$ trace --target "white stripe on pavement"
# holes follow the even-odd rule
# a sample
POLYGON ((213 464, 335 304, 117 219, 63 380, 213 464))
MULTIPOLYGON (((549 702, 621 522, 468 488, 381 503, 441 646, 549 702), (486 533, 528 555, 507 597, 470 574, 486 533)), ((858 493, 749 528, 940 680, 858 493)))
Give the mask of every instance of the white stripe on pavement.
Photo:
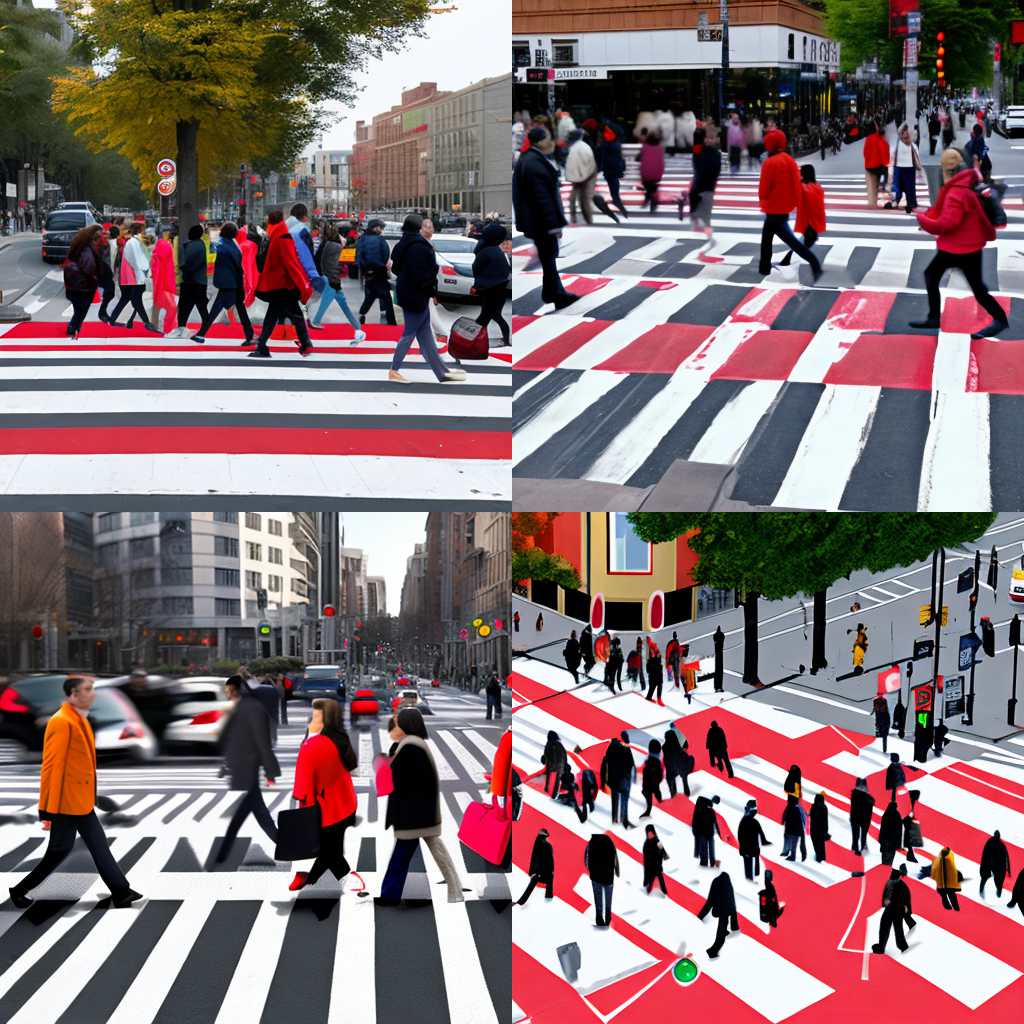
POLYGON ((267 900, 261 904, 217 1014, 215 1024, 232 1024, 236 1021, 261 1019, 275 971, 270 968, 280 960, 286 930, 290 915, 281 913, 278 902, 267 900))
POLYGON ((372 1022, 377 1019, 375 978, 367 977, 367 954, 375 949, 375 907, 371 897, 361 898, 345 890, 339 903, 339 918, 327 1024, 349 1024, 356 1021, 372 1022))

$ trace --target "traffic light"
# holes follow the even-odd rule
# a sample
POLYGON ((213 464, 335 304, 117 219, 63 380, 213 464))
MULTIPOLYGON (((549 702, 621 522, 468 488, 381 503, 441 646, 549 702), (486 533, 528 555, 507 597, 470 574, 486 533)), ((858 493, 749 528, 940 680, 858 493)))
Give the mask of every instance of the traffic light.
POLYGON ((937 32, 936 39, 937 44, 935 65, 936 69, 936 78, 940 87, 943 87, 945 83, 945 73, 944 69, 945 61, 944 32, 937 32))
POLYGON ((265 622, 260 622, 258 626, 258 633, 261 638, 268 638, 271 634, 271 627, 269 623, 265 622))
POLYGON ((328 618, 334 617, 336 613, 333 605, 324 605, 322 612, 323 617, 328 618))
POLYGON ((989 657, 995 657, 995 637, 994 626, 991 620, 988 616, 981 616, 980 622, 982 637, 982 647, 985 654, 989 657))
POLYGON ((36 623, 31 627, 31 633, 34 639, 38 640, 42 638, 44 632, 43 628, 40 624, 36 623))

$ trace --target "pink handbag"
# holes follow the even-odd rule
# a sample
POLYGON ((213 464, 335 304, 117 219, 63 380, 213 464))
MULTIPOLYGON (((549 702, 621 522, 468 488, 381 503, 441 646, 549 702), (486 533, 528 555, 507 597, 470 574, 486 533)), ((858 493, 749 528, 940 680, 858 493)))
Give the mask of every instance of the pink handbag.
POLYGON ((394 789, 390 761, 385 755, 379 755, 374 759, 375 775, 375 784, 376 792, 378 797, 386 796, 392 793, 394 789))
POLYGON ((510 842, 512 822, 506 809, 500 806, 496 794, 490 806, 477 801, 472 802, 466 809, 459 830, 458 837, 460 841, 490 863, 500 865, 504 859, 510 842))

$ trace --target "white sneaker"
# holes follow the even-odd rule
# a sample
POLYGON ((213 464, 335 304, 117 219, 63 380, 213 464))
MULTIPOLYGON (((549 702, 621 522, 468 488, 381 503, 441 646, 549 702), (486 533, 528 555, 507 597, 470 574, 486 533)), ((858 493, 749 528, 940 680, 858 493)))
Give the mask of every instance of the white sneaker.
POLYGON ((178 327, 176 327, 169 332, 165 334, 166 338, 172 339, 185 337, 187 333, 186 329, 178 327))
POLYGON ((315 330, 322 330, 324 329, 322 324, 309 320, 308 325, 309 328, 315 330))
POLYGON ((448 369, 444 375, 443 382, 454 382, 465 381, 466 375, 464 371, 459 369, 448 369))
POLYGON ((367 336, 365 331, 360 329, 355 331, 353 344, 361 342, 365 340, 367 336))

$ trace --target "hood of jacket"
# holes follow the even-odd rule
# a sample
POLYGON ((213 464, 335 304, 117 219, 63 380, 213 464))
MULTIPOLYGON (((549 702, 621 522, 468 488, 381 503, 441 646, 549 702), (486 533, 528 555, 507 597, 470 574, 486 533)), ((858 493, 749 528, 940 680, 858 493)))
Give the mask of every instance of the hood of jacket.
POLYGON ((479 252, 481 248, 489 246, 499 246, 506 240, 507 234, 506 228, 499 222, 492 221, 486 224, 483 229, 482 234, 475 247, 474 252, 479 252))
POLYGON ((289 233, 289 228, 287 222, 282 221, 271 225, 267 228, 267 235, 271 240, 289 233))

